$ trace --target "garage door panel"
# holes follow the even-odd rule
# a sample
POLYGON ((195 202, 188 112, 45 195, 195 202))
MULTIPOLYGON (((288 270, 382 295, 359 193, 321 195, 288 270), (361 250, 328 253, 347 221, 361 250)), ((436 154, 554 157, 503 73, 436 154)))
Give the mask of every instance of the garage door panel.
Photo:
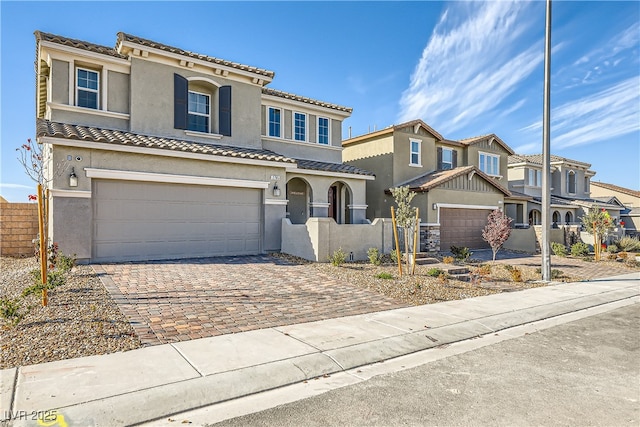
POLYGON ((135 260, 255 254, 261 252, 262 220, 262 190, 224 187, 94 180, 94 230, 93 259, 98 260, 135 260))
POLYGON ((440 212, 441 242, 441 250, 449 250, 451 246, 467 247, 473 249, 485 248, 489 246, 482 238, 482 231, 486 224, 488 215, 492 210, 476 209, 452 208, 442 208, 440 212))

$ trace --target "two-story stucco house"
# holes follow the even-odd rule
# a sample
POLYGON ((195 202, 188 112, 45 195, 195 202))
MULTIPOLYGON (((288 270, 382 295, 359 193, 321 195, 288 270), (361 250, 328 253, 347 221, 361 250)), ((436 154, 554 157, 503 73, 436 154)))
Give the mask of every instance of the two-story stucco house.
MULTIPOLYGON (((591 179, 597 172, 590 170, 590 164, 554 155, 550 155, 551 175, 551 220, 553 226, 580 224, 580 218, 591 208, 606 208, 614 219, 618 219, 623 208, 620 204, 603 201, 591 197, 591 179)), ((531 225, 540 225, 542 218, 541 210, 542 190, 542 155, 519 155, 515 154, 508 157, 508 180, 509 190, 515 195, 524 195, 530 198, 522 203, 526 206, 524 210, 526 220, 531 225)), ((508 209, 507 214, 513 215, 508 209)), ((521 218, 517 221, 522 222, 521 218)))
POLYGON ((640 231, 640 191, 630 189, 613 184, 595 181, 592 181, 590 188, 592 198, 610 204, 620 204, 624 206, 624 210, 620 211, 620 220, 624 225, 625 233, 632 235, 638 235, 640 231))
POLYGON ((421 120, 414 120, 362 135, 343 141, 343 161, 376 173, 376 180, 367 182, 367 218, 372 219, 378 217, 389 217, 394 201, 390 193, 391 188, 408 185, 417 194, 412 203, 419 208, 422 232, 421 251, 447 251, 452 246, 463 246, 471 248, 487 247, 487 243, 482 239, 482 230, 486 224, 489 213, 496 208, 503 208, 505 199, 511 196, 506 184, 508 156, 514 153, 512 149, 494 134, 456 141, 448 140, 421 120))
POLYGON ((275 78, 272 71, 196 53, 120 32, 114 48, 36 31, 36 91, 37 139, 50 153, 50 235, 64 251, 86 261, 139 260, 253 254, 280 250, 282 218, 288 218, 294 223, 303 223, 310 217, 332 217, 339 223, 360 223, 365 221, 365 182, 374 179, 373 173, 342 163, 342 121, 351 115, 351 109, 265 87, 275 78))

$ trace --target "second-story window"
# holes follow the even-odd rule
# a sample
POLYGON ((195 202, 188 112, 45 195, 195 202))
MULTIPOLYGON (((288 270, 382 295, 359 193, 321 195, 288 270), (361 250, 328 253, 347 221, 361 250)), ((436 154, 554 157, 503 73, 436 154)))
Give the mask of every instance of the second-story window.
POLYGON ((268 107, 268 136, 281 138, 281 110, 273 107, 268 107))
POLYGON ((576 175, 575 171, 571 170, 567 172, 567 192, 571 194, 575 194, 576 192, 576 175))
POLYGON ((329 119, 322 117, 318 117, 318 136, 317 140, 319 144, 329 145, 329 119))
POLYGON ((76 106, 95 109, 99 109, 99 73, 95 71, 82 68, 77 68, 76 93, 76 106))
POLYGON ((413 166, 421 166, 421 141, 419 140, 410 140, 410 165, 413 166))
POLYGON ((294 115, 293 132, 294 136, 294 140, 299 141, 306 141, 306 114, 297 112, 295 112, 294 115))
POLYGON ((210 95, 199 93, 200 92, 189 91, 188 96, 188 130, 207 133, 209 132, 210 114, 210 95))
POLYGON ((528 180, 529 186, 538 187, 542 186, 542 171, 538 170, 530 169, 528 171, 529 178, 528 180))
POLYGON ((499 160, 499 156, 486 153, 479 153, 479 169, 488 175, 492 175, 496 176, 500 175, 499 160))
POLYGON ((445 170, 453 169, 453 149, 443 148, 442 151, 442 169, 445 170))

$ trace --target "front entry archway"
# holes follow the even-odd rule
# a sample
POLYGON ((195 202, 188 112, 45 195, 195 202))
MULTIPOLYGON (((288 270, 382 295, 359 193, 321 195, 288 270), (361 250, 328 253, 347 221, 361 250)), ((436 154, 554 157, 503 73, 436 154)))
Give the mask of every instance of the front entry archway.
POLYGON ((332 218, 339 224, 351 224, 351 218, 350 206, 351 202, 351 192, 349 187, 343 182, 335 182, 329 187, 327 196, 329 205, 328 210, 328 217, 332 218))
POLYGON ((287 209, 287 216, 292 224, 304 224, 310 216, 310 201, 312 198, 311 188, 307 182, 300 178, 292 178, 286 185, 286 195, 288 200, 287 209))

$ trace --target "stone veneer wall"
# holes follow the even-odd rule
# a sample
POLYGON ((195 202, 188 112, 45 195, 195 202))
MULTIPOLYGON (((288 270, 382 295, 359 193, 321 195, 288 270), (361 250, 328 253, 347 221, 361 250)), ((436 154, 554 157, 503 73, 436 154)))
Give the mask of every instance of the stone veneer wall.
POLYGON ((440 225, 425 225, 421 224, 420 229, 420 252, 440 252, 440 225))
POLYGON ((38 232, 38 227, 37 204, 33 203, 20 203, 0 202, 0 255, 5 256, 29 256, 34 254, 34 247, 33 240, 37 238, 38 232))

